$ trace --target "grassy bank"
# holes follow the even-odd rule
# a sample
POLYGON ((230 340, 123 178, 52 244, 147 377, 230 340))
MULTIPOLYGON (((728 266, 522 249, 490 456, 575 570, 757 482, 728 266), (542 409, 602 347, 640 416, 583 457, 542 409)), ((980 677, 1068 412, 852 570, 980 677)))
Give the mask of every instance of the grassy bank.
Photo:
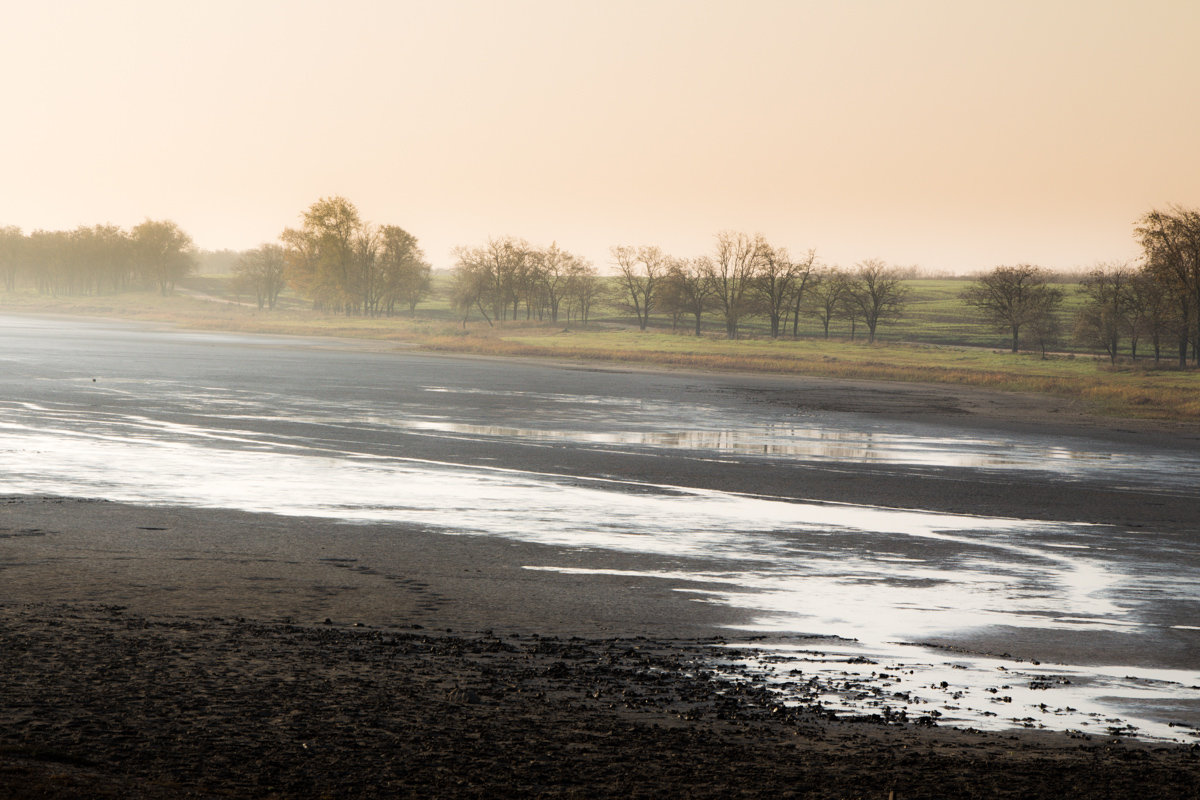
POLYGON ((1105 359, 1059 355, 1045 360, 1035 354, 1013 354, 989 348, 889 342, 872 345, 840 339, 771 340, 757 337, 732 342, 715 336, 696 337, 680 333, 641 331, 610 321, 584 328, 514 323, 493 327, 475 320, 465 329, 443 309, 419 312, 415 318, 367 319, 314 312, 296 304, 266 313, 251 306, 180 294, 164 298, 147 292, 84 298, 47 298, 29 293, 0 294, 0 312, 77 314, 176 324, 195 329, 379 340, 430 351, 502 356, 542 357, 670 367, 963 385, 1005 391, 1046 393, 1079 400, 1081 410, 1110 415, 1200 423, 1200 372, 1157 369, 1147 361, 1112 368, 1105 359))
POLYGON ((1200 373, 1135 366, 1112 368, 1098 359, 1061 356, 1044 359, 1035 354, 1014 354, 986 349, 892 343, 873 345, 830 340, 749 340, 735 341, 629 331, 558 331, 551 333, 541 330, 514 330, 493 335, 441 336, 424 339, 425 349, 485 354, 593 360, 704 369, 963 385, 1002 391, 1046 393, 1080 400, 1082 410, 1113 416, 1126 416, 1165 420, 1200 421, 1200 373))

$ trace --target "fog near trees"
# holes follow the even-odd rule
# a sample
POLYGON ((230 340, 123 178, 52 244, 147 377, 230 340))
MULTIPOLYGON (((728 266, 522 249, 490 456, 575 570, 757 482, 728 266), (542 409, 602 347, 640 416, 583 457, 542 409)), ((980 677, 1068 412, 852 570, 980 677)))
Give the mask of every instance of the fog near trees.
POLYGON ((523 307, 525 320, 557 322, 562 319, 586 324, 594 304, 603 291, 596 269, 587 260, 561 249, 555 242, 545 247, 537 247, 520 238, 501 237, 473 247, 461 246, 454 249, 455 264, 451 290, 451 304, 460 316, 464 327, 475 311, 490 325, 519 318, 523 307))
MULTIPOLYGON (((266 313, 278 308, 282 296, 320 312, 359 316, 416 315, 418 307, 432 299, 449 308, 464 329, 475 319, 490 327, 518 322, 588 326, 599 310, 609 322, 624 316, 640 331, 683 329, 695 336, 800 338, 815 325, 826 339, 835 329, 870 343, 909 312, 919 268, 896 266, 874 257, 846 267, 822 263, 815 248, 792 252, 756 233, 717 231, 707 252, 675 255, 648 243, 613 245, 607 263, 598 266, 557 242, 535 244, 511 235, 453 248, 453 267, 435 295, 433 272, 416 236, 398 225, 367 222, 349 199, 332 195, 313 202, 277 239, 240 253, 225 251, 199 253, 190 236, 171 220, 147 220, 129 229, 107 224, 25 234, 15 226, 0 226, 0 286, 7 292, 31 291, 52 297, 81 297, 141 290, 167 296, 203 262, 207 273, 233 274, 232 287, 266 313)), ((1137 262, 1101 264, 1070 278, 1033 264, 1001 265, 975 277, 958 294, 962 313, 983 328, 1005 333, 1011 353, 1034 347, 1044 355, 1068 343, 1106 354, 1110 360, 1173 357, 1180 367, 1200 362, 1200 210, 1171 206, 1146 212, 1134 223, 1133 234, 1143 250, 1137 262)))
POLYGON ((396 225, 378 225, 362 220, 356 207, 346 198, 336 196, 319 199, 303 213, 300 227, 286 229, 280 236, 284 248, 286 277, 289 284, 311 300, 315 309, 365 316, 394 315, 398 306, 412 311, 429 290, 431 268, 413 235, 396 225))
POLYGON ((31 282, 39 293, 54 296, 82 296, 121 292, 136 288, 155 288, 164 296, 172 292, 177 282, 189 274, 195 265, 196 252, 192 239, 173 222, 148 220, 127 231, 115 225, 82 226, 70 231, 35 231, 25 237, 17 227, 0 227, 0 275, 7 290, 14 291, 21 279, 31 282))

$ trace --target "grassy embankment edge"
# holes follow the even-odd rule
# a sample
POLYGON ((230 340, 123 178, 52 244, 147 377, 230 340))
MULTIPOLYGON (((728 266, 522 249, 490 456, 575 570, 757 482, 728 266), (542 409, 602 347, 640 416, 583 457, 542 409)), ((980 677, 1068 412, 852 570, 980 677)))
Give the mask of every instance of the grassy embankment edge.
POLYGON ((747 339, 738 341, 609 326, 580 328, 510 323, 492 328, 476 320, 465 330, 451 318, 426 316, 366 319, 296 310, 261 312, 251 307, 184 296, 162 298, 148 293, 86 298, 47 298, 35 295, 0 295, 0 312, 91 316, 170 324, 198 330, 374 340, 410 350, 504 357, 544 358, 654 367, 955 385, 998 391, 1040 393, 1070 399, 1081 413, 1185 423, 1200 423, 1200 372, 1153 368, 1149 362, 1111 366, 1104 360, 1091 357, 1055 356, 1045 360, 1035 353, 1015 354, 983 348, 889 342, 881 344, 814 339, 789 340, 747 339))

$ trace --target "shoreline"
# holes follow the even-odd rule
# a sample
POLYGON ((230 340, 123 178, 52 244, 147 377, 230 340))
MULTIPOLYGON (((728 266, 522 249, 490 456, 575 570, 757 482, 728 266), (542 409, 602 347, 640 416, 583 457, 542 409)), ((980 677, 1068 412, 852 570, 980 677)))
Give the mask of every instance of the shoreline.
MULTIPOLYGON (((884 390, 900 394, 939 395, 953 399, 956 414, 965 414, 973 425, 981 424, 1016 430, 1036 430, 1049 426, 1080 434, 1151 436, 1166 439, 1180 435, 1200 445, 1200 421, 1106 415, 1080 408, 1079 398, 1048 393, 999 390, 965 384, 862 377, 832 377, 814 374, 686 366, 669 363, 607 358, 573 358, 554 355, 499 355, 425 347, 418 341, 323 334, 319 331, 300 333, 281 333, 244 330, 237 327, 207 327, 182 321, 62 311, 9 309, 0 308, 0 314, 31 318, 85 320, 141 326, 154 330, 201 334, 221 334, 292 341, 298 348, 343 349, 349 351, 419 355, 424 357, 538 364, 576 370, 727 377, 731 380, 791 383, 798 387, 884 390)), ((894 405, 869 401, 861 405, 862 413, 896 414, 894 405)), ((936 412, 910 408, 901 415, 937 416, 936 412)))
MULTIPOLYGON (((986 733, 941 725, 933 714, 915 712, 905 721, 868 711, 884 680, 862 679, 848 690, 866 692, 861 712, 835 718, 811 703, 786 708, 750 669, 715 670, 711 664, 756 634, 736 632, 756 611, 708 601, 680 569, 679 557, 583 548, 396 523, 375 523, 36 495, 0 496, 0 704, 0 789, 0 797, 581 796, 1032 797, 1190 797, 1200 790, 1200 746, 1133 740, 1123 735, 1012 730, 986 733)), ((670 483, 781 499, 1152 527, 1168 541, 1193 535, 1193 494, 1118 489, 1101 480, 1032 482, 1015 473, 844 463, 729 463, 714 471, 703 459, 671 462, 670 483)), ((1111 430, 1031 397, 925 385, 692 371, 715 379, 710 390, 791 409, 983 430, 1037 431, 1052 441, 1070 434, 1193 452, 1193 441, 1170 431, 1111 430)), ((500 453, 531 471, 578 477, 616 475, 631 488, 663 482, 667 467, 634 453, 456 441, 455 458, 470 466, 491 464, 500 453)), ((1017 658, 1055 660, 1052 637, 1011 647, 1017 658)), ((832 681, 806 669, 788 678, 811 698, 832 681)), ((436 455, 445 444, 419 437, 405 443, 405 457, 436 455)), ((929 643, 989 654, 993 644, 980 640, 929 643)), ((700 572, 728 564, 715 557, 688 564, 700 572)))
MULTIPOLYGON (((811 700, 789 708, 748 668, 714 670, 715 660, 733 661, 757 636, 723 628, 745 622, 748 610, 693 601, 677 581, 646 583, 632 577, 526 573, 523 567, 548 561, 620 568, 623 556, 392 525, 363 525, 215 510, 138 506, 64 498, 8 496, 0 526, 0 699, 0 797, 526 797, 888 797, 1126 798, 1200 798, 1200 746, 1147 741, 1097 732, 979 731, 942 725, 929 713, 898 717, 876 711, 831 714, 811 700)), ((839 682, 810 673, 791 677, 810 697, 839 682)), ((855 690, 877 694, 882 684, 868 678, 855 690)))

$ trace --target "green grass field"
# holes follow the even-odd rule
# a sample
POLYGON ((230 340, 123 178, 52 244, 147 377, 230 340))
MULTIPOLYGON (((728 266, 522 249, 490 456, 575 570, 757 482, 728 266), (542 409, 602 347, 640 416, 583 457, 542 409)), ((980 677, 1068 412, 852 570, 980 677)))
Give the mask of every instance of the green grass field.
MULTIPOLYGON (((1009 334, 981 324, 975 311, 964 304, 958 295, 971 283, 961 279, 920 279, 908 282, 909 296, 904 313, 899 319, 881 322, 877 337, 882 342, 904 342, 1009 349, 1009 334)), ((449 276, 445 273, 435 274, 434 292, 418 308, 418 316, 430 320, 456 321, 459 317, 452 311, 449 299, 449 276)), ((204 275, 191 277, 180 289, 243 302, 254 302, 252 297, 235 295, 229 275, 204 275)), ((598 304, 590 319, 592 326, 624 326, 637 325, 633 317, 621 309, 618 302, 611 297, 598 304)), ((1070 341, 1071 322, 1081 301, 1073 285, 1058 285, 1068 296, 1059 313, 1065 335, 1058 348, 1087 353, 1070 341)), ((742 324, 742 337, 749 339, 769 337, 769 325, 764 317, 748 317, 742 324)), ((810 315, 802 314, 797 336, 801 340, 823 338, 823 331, 819 321, 810 315)), ((280 299, 280 310, 304 311, 310 308, 309 302, 286 291, 280 299)), ((724 323, 718 315, 711 313, 704 320, 704 331, 712 336, 723 337, 724 323)), ((852 333, 848 322, 838 319, 830 326, 830 339, 849 339, 852 333)), ((652 316, 651 327, 660 332, 672 330, 672 320, 667 314, 652 316)), ((675 333, 686 335, 692 331, 692 319, 688 317, 679 320, 675 333)), ((503 325, 526 325, 525 310, 522 306, 519 320, 509 321, 503 325)), ((487 326, 477 312, 471 315, 471 326, 487 326)), ((859 323, 857 338, 865 338, 865 328, 859 323)), ((790 323, 782 338, 791 339, 790 323)), ((610 289, 611 295, 616 293, 615 283, 610 289)))
MULTIPOLYGON (((716 316, 707 322, 704 336, 694 337, 687 319, 672 333, 670 318, 655 319, 651 330, 642 332, 612 304, 600 306, 587 327, 520 321, 489 326, 476 315, 463 327, 444 294, 444 275, 435 286, 435 295, 419 307, 415 317, 365 318, 316 312, 303 299, 285 292, 276 310, 258 311, 251 298, 236 296, 229 277, 208 275, 188 279, 172 297, 143 292, 91 297, 50 298, 27 291, 0 293, 0 311, 91 315, 174 323, 199 329, 374 339, 435 351, 505 356, 548 357, 690 368, 956 384, 1010 391, 1042 392, 1077 399, 1085 410, 1109 415, 1200 422, 1200 371, 1172 369, 1146 360, 1110 366, 1107 359, 1083 352, 1066 352, 1069 342, 1046 360, 1036 353, 1007 353, 1007 335, 987 329, 957 297, 969 282, 956 280, 917 280, 910 282, 910 300, 903 319, 881 325, 876 345, 849 341, 846 326, 832 328, 830 340, 822 339, 820 325, 802 318, 801 338, 771 340, 761 319, 746 324, 743 339, 728 341, 716 316)), ((1062 311, 1066 327, 1079 301, 1071 297, 1062 311)))

